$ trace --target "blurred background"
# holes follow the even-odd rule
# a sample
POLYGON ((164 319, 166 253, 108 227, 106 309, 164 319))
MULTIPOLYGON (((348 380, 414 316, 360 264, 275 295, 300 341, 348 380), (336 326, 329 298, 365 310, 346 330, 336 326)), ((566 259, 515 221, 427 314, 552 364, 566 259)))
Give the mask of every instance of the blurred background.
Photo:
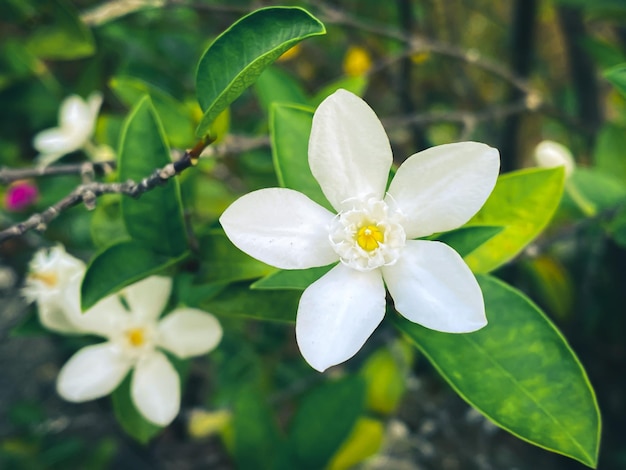
MULTIPOLYGON (((197 172, 182 175, 183 198, 193 227, 209 227, 239 193, 276 184, 268 138, 268 108, 273 101, 317 104, 329 85, 339 82, 361 94, 381 118, 389 134, 397 163, 423 148, 455 141, 477 139, 501 150, 503 172, 536 165, 534 148, 545 139, 567 146, 576 163, 557 214, 548 229, 523 254, 495 274, 528 294, 557 324, 584 365, 597 394, 604 422, 599 469, 626 469, 626 344, 626 98, 609 78, 614 67, 626 63, 626 3, 622 0, 392 0, 280 2, 304 7, 326 24, 327 35, 305 41, 288 52, 236 101, 221 122, 219 157, 200 164, 197 172)), ((146 446, 133 441, 115 422, 108 399, 78 405, 64 402, 55 394, 54 381, 61 365, 84 342, 47 333, 19 294, 28 261, 36 249, 59 241, 83 260, 118 233, 119 198, 104 198, 95 211, 75 207, 54 221, 43 235, 32 233, 0 244, 0 467, 9 469, 104 468, 160 469, 236 468, 228 438, 230 397, 242 383, 264 381, 268 362, 279 371, 270 396, 279 421, 289 415, 290 398, 317 380, 299 359, 290 326, 230 320, 232 332, 215 354, 192 363, 179 419, 146 446)), ((31 144, 35 133, 56 125, 59 105, 67 95, 101 91, 105 97, 94 140, 115 150, 122 120, 138 96, 151 93, 172 147, 183 150, 194 145, 193 131, 201 115, 194 96, 195 64, 211 40, 247 12, 276 2, 188 0, 81 1, 5 0, 0 4, 0 166, 31 168, 37 153, 31 144)), ((364 469, 576 469, 584 466, 526 443, 489 423, 460 399, 423 358, 408 358, 397 403, 377 415, 384 424, 384 441, 377 455, 357 465, 364 469)), ((51 205, 80 183, 79 175, 22 180, 31 192, 24 205, 11 204, 12 185, 2 181, 0 227, 10 226, 51 205)), ((395 342, 392 331, 381 328, 361 358, 395 342)), ((63 158, 65 163, 81 162, 85 155, 78 153, 63 158)), ((366 371, 369 362, 357 359, 352 367, 366 371)))

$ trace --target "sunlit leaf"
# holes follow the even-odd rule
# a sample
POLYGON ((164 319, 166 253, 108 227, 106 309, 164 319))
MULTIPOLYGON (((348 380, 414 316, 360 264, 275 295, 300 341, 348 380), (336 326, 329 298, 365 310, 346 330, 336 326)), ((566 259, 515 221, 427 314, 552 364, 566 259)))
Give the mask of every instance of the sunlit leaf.
MULTIPOLYGON (((128 233, 135 240, 142 243, 157 253, 178 257, 187 250, 187 241, 178 178, 172 177, 164 184, 145 193, 138 199, 126 197, 122 199, 122 213, 128 233)), ((122 132, 119 153, 119 181, 133 180, 137 182, 151 175, 154 171, 172 162, 159 119, 148 96, 137 104, 128 117, 122 132)))
POLYGON ((600 431, 600 416, 593 390, 582 366, 562 335, 534 304, 521 293, 493 277, 479 276, 479 282, 483 292, 489 324, 479 331, 469 334, 449 334, 430 330, 397 316, 392 317, 394 324, 412 340, 462 398, 498 425, 527 441, 552 451, 569 456, 595 468, 598 454, 600 431))
POLYGON ((466 262, 474 272, 481 273, 490 272, 513 258, 539 234, 551 219, 560 201, 564 185, 564 172, 562 167, 542 169, 535 168, 516 171, 500 176, 494 190, 481 210, 466 225, 482 225, 503 226, 505 229, 465 257, 466 262))
POLYGON ((348 470, 353 468, 362 461, 378 452, 383 442, 385 429, 383 423, 378 420, 370 418, 360 418, 356 423, 351 433, 333 457, 327 468, 329 470, 348 470))
POLYGON ((203 136, 215 118, 249 86, 256 80, 263 70, 294 45, 305 38, 325 34, 325 29, 322 23, 305 10, 297 7, 270 7, 257 10, 240 19, 216 39, 203 54, 199 62, 196 75, 196 84, 198 100, 204 113, 202 120, 195 133, 200 137, 203 136))
POLYGON ((142 242, 133 240, 126 240, 110 246, 97 254, 89 264, 81 286, 81 305, 84 312, 101 299, 120 290, 120 289, 149 275, 154 274, 180 261, 187 253, 183 252, 179 258, 175 258, 155 253, 142 242))
POLYGON ((272 149, 275 169, 280 185, 301 192, 319 204, 332 210, 332 208, 326 199, 317 181, 313 176, 308 163, 308 145, 314 109, 293 105, 275 104, 271 107, 270 118, 270 133, 272 141, 272 149))

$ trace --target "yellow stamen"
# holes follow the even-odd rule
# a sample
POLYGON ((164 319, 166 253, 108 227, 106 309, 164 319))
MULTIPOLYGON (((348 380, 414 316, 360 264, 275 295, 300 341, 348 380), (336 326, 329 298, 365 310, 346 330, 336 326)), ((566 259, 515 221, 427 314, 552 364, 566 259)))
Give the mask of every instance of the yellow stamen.
POLYGON ((145 341, 145 336, 143 328, 134 328, 127 331, 126 334, 131 345, 135 347, 138 347, 143 345, 145 341))
POLYGON ((384 236, 382 231, 375 225, 365 225, 358 230, 356 238, 358 245, 362 248, 367 251, 371 251, 379 247, 379 243, 384 242, 384 236))
POLYGON ((57 275, 52 272, 35 272, 31 273, 27 276, 31 279, 41 281, 49 287, 53 287, 57 285, 58 279, 57 275))

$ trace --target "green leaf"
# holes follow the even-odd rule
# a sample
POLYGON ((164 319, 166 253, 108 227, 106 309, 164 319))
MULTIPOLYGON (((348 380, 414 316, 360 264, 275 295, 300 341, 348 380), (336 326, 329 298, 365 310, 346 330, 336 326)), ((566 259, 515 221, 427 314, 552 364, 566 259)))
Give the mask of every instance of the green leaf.
POLYGON ((98 203, 92 213, 90 228, 91 237, 96 247, 102 248, 129 238, 121 213, 121 200, 122 196, 118 194, 106 195, 98 199, 98 203))
POLYGON ((623 155, 626 150, 626 128, 618 126, 612 123, 608 123, 602 127, 598 134, 596 143, 593 154, 593 160, 595 164, 594 169, 612 178, 626 181, 626 160, 623 155))
POLYGON ((314 96, 309 104, 316 107, 326 98, 339 89, 344 89, 353 93, 358 96, 362 97, 368 85, 368 80, 366 76, 356 76, 354 77, 343 77, 325 86, 314 96))
MULTIPOLYGON (((150 190, 137 199, 133 199, 126 197, 122 199, 122 212, 127 230, 132 239, 142 243, 156 252, 165 255, 178 257, 187 250, 187 241, 178 178, 172 177, 162 186, 150 190)), ((145 97, 135 106, 125 123, 122 133, 119 154, 119 181, 133 180, 138 182, 152 174, 155 170, 171 163, 170 155, 159 119, 149 98, 145 97)))
POLYGON ((139 442, 145 444, 164 429, 148 421, 141 415, 132 402, 130 388, 132 373, 129 373, 124 380, 111 395, 115 417, 126 433, 139 442))
POLYGON ((84 276, 81 287, 81 307, 84 312, 101 299, 118 291, 124 287, 143 278, 156 273, 180 261, 187 253, 183 253, 180 257, 174 258, 155 253, 148 248, 141 241, 131 240, 126 240, 110 246, 97 254, 91 261, 84 276))
POLYGON ((318 267, 300 270, 279 270, 255 282, 251 286, 252 289, 285 289, 304 290, 311 284, 320 278, 336 265, 332 264, 327 266, 318 267))
POLYGON ((438 235, 434 238, 450 246, 463 257, 468 255, 485 243, 504 230, 503 226, 480 226, 476 226, 462 227, 458 229, 438 235))
POLYGON ((234 443, 234 455, 238 468, 245 469, 257 469, 261 470, 273 468, 273 463, 277 454, 278 447, 281 443, 278 428, 273 418, 272 411, 266 402, 266 397, 253 386, 249 386, 238 392, 233 409, 234 443))
POLYGON ((199 302, 199 307, 216 315, 229 316, 236 316, 269 321, 287 322, 291 323, 295 322, 297 307, 301 293, 292 291, 281 291, 251 290, 248 283, 236 283, 228 286, 218 294, 206 300, 199 302))
POLYGON ((500 176, 493 192, 481 210, 468 222, 467 226, 476 225, 504 226, 503 230, 464 258, 474 273, 490 272, 512 259, 539 234, 551 219, 561 199, 564 185, 564 171, 562 167, 557 168, 535 168, 516 171, 500 176))
POLYGON ((622 206, 616 213, 608 225, 608 230, 616 244, 617 244, 623 248, 626 248, 626 206, 622 206))
POLYGON ((606 209, 614 207, 622 203, 626 198, 626 184, 621 180, 612 175, 606 173, 593 168, 578 168, 571 176, 568 185, 572 185, 578 196, 583 198, 586 203, 593 206, 594 211, 606 209))
POLYGON ((191 146, 195 140, 191 114, 184 105, 169 94, 152 84, 138 78, 117 76, 110 79, 109 85, 117 97, 128 107, 132 107, 136 104, 146 95, 150 96, 157 114, 161 118, 164 130, 172 146, 183 148, 191 146))
POLYGON ((308 105, 308 99, 297 80, 281 69, 276 67, 268 67, 258 78, 255 84, 255 88, 262 107, 268 112, 272 103, 290 103, 304 105, 308 105))
POLYGON ((604 74, 605 78, 610 81, 623 96, 626 97, 626 63, 622 63, 611 68, 605 71, 604 74))
POLYGON ((26 47, 29 52, 42 59, 63 60, 76 59, 91 56, 95 51, 95 44, 91 32, 81 20, 76 10, 66 2, 61 0, 54 0, 52 10, 54 17, 52 23, 48 26, 42 26, 35 29, 33 35, 28 39, 26 47))
POLYGON ((270 116, 270 132, 275 170, 280 186, 296 190, 304 194, 319 204, 331 210, 332 206, 326 199, 317 181, 313 176, 308 163, 308 145, 313 115, 313 109, 294 105, 275 104, 271 107, 270 116))
POLYGON ((200 250, 200 256, 207 266, 207 272, 204 280, 212 282, 229 282, 254 279, 265 276, 276 270, 244 253, 233 245, 223 232, 217 231, 208 234, 200 238, 199 242, 200 250))
POLYGON ((365 404, 365 385, 362 379, 356 376, 348 376, 333 382, 327 382, 314 389, 303 398, 292 421, 286 447, 290 453, 292 468, 305 469, 317 469, 324 468, 349 435, 364 410, 365 404))
POLYGON ((298 7, 270 7, 257 10, 240 19, 219 36, 215 40, 204 53, 199 62, 196 75, 196 85, 198 100, 204 113, 203 117, 196 131, 198 138, 203 136, 215 118, 247 88, 258 78, 261 73, 283 53, 305 38, 325 34, 325 29, 322 23, 305 10, 298 7))
POLYGON ((579 361, 559 331, 530 300, 518 291, 493 277, 479 275, 478 280, 483 292, 489 325, 472 334, 449 334, 430 330, 397 316, 392 319, 395 325, 412 340, 462 398, 498 425, 528 442, 575 459, 591 467, 595 467, 598 454, 600 431, 600 416, 593 390, 579 361))

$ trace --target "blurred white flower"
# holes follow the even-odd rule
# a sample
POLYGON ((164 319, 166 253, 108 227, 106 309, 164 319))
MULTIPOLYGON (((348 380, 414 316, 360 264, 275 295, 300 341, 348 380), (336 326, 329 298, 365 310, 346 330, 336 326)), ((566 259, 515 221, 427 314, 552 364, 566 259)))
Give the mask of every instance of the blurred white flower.
POLYGON ((59 126, 42 131, 34 137, 33 145, 40 153, 37 158, 38 163, 43 166, 48 165, 65 155, 80 149, 88 150, 88 153, 93 153, 93 145, 90 141, 94 131, 97 118, 102 101, 102 95, 98 92, 92 92, 86 102, 79 95, 72 95, 66 98, 61 105, 59 112, 59 126))
POLYGON ((85 270, 85 264, 80 260, 67 253, 62 245, 58 245, 52 248, 39 250, 34 256, 29 266, 29 270, 22 293, 28 301, 37 303, 37 308, 40 322, 48 329, 62 333, 77 333, 81 331, 75 322, 81 317, 80 302, 80 287, 85 270))
POLYGON ((394 300, 396 310, 408 319, 435 330, 458 333, 475 331, 486 325, 483 296, 475 277, 457 252, 441 242, 413 239, 456 228, 467 222, 482 206, 494 187, 499 172, 499 152, 482 143, 466 142, 437 146, 409 157, 400 167, 385 194, 392 157, 391 147, 382 125, 373 111, 363 100, 344 90, 339 90, 324 101, 314 115, 309 146, 309 165, 324 194, 338 214, 334 214, 297 191, 281 188, 262 189, 241 197, 224 212, 220 221, 228 237, 242 251, 270 265, 283 269, 304 269, 342 261, 304 291, 299 304, 296 322, 296 336, 300 350, 311 366, 320 371, 349 359, 359 350, 385 316, 385 284, 394 300))
POLYGON ((130 371, 134 369, 131 381, 131 398, 140 413, 148 420, 160 426, 167 426, 180 411, 180 380, 178 374, 160 348, 182 359, 204 354, 215 348, 222 338, 222 329, 217 319, 212 315, 196 309, 179 308, 159 320, 160 315, 167 303, 171 292, 172 280, 166 277, 152 276, 125 288, 117 294, 105 298, 85 313, 80 324, 82 330, 107 338, 106 342, 82 348, 64 365, 58 376, 57 390, 64 399, 75 402, 83 402, 104 396, 112 392, 130 371))
POLYGON ((544 140, 535 147, 534 154, 535 160, 540 167, 550 168, 554 167, 563 166, 565 170, 566 177, 570 176, 573 172, 576 166, 575 161, 570 150, 563 145, 553 141, 548 140, 544 140))

